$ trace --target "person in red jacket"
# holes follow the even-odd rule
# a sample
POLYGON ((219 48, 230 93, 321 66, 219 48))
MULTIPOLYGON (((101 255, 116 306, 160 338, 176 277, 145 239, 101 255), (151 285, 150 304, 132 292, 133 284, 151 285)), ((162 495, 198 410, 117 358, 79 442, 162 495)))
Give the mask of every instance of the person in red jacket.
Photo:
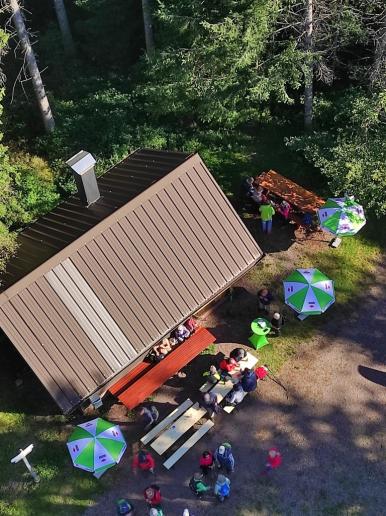
POLYGON ((230 358, 225 358, 220 362, 219 367, 220 371, 220 375, 223 381, 227 380, 231 378, 232 373, 240 369, 240 365, 234 358, 228 357, 230 358))
POLYGON ((135 474, 139 468, 142 471, 149 471, 150 473, 154 473, 155 461, 151 454, 146 450, 140 450, 134 457, 132 463, 132 469, 135 474))
POLYGON ((199 462, 200 468, 203 474, 206 475, 213 469, 214 462, 214 458, 212 453, 208 451, 204 451, 199 460, 199 462))
POLYGON ((265 468, 261 473, 261 475, 266 475, 271 471, 274 469, 278 468, 281 464, 282 463, 282 459, 280 451, 275 447, 273 447, 269 449, 266 463, 265 468))
POLYGON ((161 503, 162 499, 160 489, 157 485, 153 484, 146 488, 144 492, 144 496, 145 500, 150 507, 159 507, 161 503))

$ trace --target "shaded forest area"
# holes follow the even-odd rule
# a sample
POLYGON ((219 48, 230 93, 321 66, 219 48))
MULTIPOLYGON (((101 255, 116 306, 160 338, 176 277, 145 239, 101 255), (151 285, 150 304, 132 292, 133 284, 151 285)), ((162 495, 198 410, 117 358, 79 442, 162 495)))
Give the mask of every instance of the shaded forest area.
POLYGON ((63 162, 82 148, 97 156, 99 173, 138 147, 146 147, 199 151, 228 194, 234 193, 242 174, 257 174, 264 167, 279 168, 280 173, 302 178, 303 185, 317 187, 322 194, 350 192, 376 217, 386 215, 386 8, 383 0, 188 0, 2 0, 0 40, 2 86, 1 95, 2 140, 0 150, 0 272, 14 251, 16 232, 41 214, 48 211, 75 187, 63 162))

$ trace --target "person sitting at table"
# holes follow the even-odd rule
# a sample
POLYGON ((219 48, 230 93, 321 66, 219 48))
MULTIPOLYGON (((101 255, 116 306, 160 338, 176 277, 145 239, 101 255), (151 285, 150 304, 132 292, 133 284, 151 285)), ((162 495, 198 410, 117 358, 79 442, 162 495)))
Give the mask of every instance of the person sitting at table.
POLYGON ((260 205, 262 201, 262 194, 263 190, 261 187, 255 188, 254 183, 254 179, 253 177, 249 177, 244 180, 244 181, 241 188, 244 194, 247 198, 248 199, 252 201, 258 205, 260 205))
POLYGON ((179 343, 181 343, 190 336, 190 332, 189 331, 185 326, 181 324, 177 328, 174 332, 174 338, 176 338, 179 343))
POLYGON ((254 371, 248 368, 245 368, 243 372, 242 371, 241 385, 244 392, 248 393, 254 391, 257 387, 257 379, 254 371))
POLYGON ((231 379, 232 375, 231 374, 240 368, 240 366, 237 361, 233 358, 229 357, 230 358, 225 358, 221 361, 219 365, 220 371, 220 375, 223 381, 225 382, 225 380, 231 379))
POLYGON ((238 347, 240 348, 235 348, 231 351, 229 355, 231 359, 232 358, 235 359, 237 363, 247 360, 247 354, 246 349, 238 347))
POLYGON ((238 382, 238 383, 234 385, 232 389, 225 398, 227 403, 234 406, 242 402, 244 397, 244 391, 242 386, 240 382, 238 382))
POLYGON ((196 320, 192 317, 190 317, 184 324, 185 327, 190 333, 191 336, 197 330, 199 326, 196 320))
POLYGON ((215 415, 219 412, 220 408, 219 403, 218 396, 216 393, 212 392, 208 392, 203 395, 203 404, 207 411, 208 411, 210 419, 214 419, 215 415))
POLYGON ((220 374, 217 370, 216 366, 215 365, 211 365, 209 369, 209 371, 204 372, 202 376, 207 377, 207 382, 211 383, 209 384, 214 384, 218 382, 221 378, 220 374))

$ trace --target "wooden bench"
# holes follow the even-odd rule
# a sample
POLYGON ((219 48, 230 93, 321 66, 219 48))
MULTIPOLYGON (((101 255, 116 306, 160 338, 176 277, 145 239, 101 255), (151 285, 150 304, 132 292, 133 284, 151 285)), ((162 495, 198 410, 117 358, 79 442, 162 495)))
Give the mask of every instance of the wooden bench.
POLYGON ((140 375, 149 369, 154 365, 147 362, 141 362, 120 379, 113 385, 107 390, 114 396, 116 396, 126 388, 134 381, 137 380, 140 375))
POLYGON ((205 415, 206 409, 200 407, 198 403, 196 403, 186 411, 173 425, 156 439, 151 445, 151 446, 160 456, 171 446, 196 423, 205 415))
POLYGON ((204 436, 214 425, 213 421, 207 420, 196 432, 192 434, 192 435, 187 441, 163 463, 166 469, 170 469, 192 446, 198 442, 200 438, 204 436))
POLYGON ((188 398, 159 423, 149 431, 146 435, 141 438, 141 442, 144 444, 148 444, 151 441, 174 421, 189 408, 193 405, 193 402, 188 398))
POLYGON ((123 392, 119 394, 118 398, 127 408, 132 409, 142 402, 168 380, 172 376, 193 359, 209 345, 213 343, 216 339, 206 328, 199 328, 194 334, 165 357, 162 361, 155 365, 127 388, 123 392))

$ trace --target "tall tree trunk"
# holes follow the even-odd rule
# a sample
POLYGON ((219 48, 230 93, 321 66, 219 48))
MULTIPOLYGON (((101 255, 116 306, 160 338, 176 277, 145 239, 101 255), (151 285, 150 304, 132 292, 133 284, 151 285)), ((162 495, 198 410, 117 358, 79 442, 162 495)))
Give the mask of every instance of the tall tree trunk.
POLYGON ((150 58, 154 53, 155 46, 154 45, 154 40, 152 20, 152 14, 151 9, 150 0, 142 0, 142 8, 143 14, 144 28, 146 47, 147 54, 150 58))
POLYGON ((48 132, 52 132, 55 127, 55 123, 41 77, 36 60, 25 25, 23 16, 19 8, 18 0, 8 0, 10 6, 13 14, 12 19, 24 52, 27 66, 31 76, 32 83, 41 113, 45 130, 48 132))
POLYGON ((375 41, 375 47, 374 62, 371 71, 370 79, 372 87, 385 87, 386 83, 386 11, 381 16, 378 29, 375 33, 374 39, 375 41))
POLYGON ((304 40, 306 56, 306 62, 304 74, 305 83, 304 90, 304 125, 306 130, 310 130, 312 128, 313 116, 313 90, 314 68, 314 61, 312 53, 313 49, 313 0, 306 0, 305 29, 305 36, 304 40))
POLYGON ((73 40, 68 20, 66 9, 63 0, 54 0, 54 4, 59 26, 62 36, 63 44, 65 51, 68 55, 72 55, 75 53, 75 49, 73 40))

